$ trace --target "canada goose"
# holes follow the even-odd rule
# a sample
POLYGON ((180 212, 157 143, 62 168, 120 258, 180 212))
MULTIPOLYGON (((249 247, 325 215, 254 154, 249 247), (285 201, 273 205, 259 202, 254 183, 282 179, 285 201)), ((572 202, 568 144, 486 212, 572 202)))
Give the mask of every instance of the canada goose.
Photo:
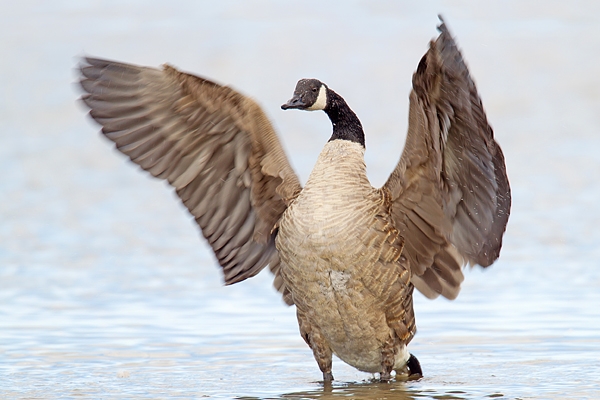
POLYGON ((332 380, 332 353, 359 370, 380 374, 381 380, 390 379, 392 370, 421 374, 419 362, 405 349, 416 332, 412 298, 414 286, 430 299, 440 295, 453 300, 459 292, 464 264, 490 266, 498 257, 510 210, 511 194, 502 151, 494 139, 475 86, 454 41, 442 20, 439 37, 431 43, 413 76, 406 144, 398 164, 383 187, 377 190, 369 184, 364 161, 364 134, 360 121, 341 96, 316 79, 302 79, 283 109, 324 110, 333 124, 333 134, 324 147, 304 188, 291 168, 268 118, 255 102, 232 89, 180 71, 168 65, 161 70, 86 57, 80 68, 84 102, 90 109, 90 114, 102 127, 102 132, 130 159, 153 175, 169 182, 197 222, 223 269, 225 284, 233 284, 255 275, 268 264, 275 277, 274 284, 288 305, 296 304, 300 333, 313 352, 325 381, 332 380))

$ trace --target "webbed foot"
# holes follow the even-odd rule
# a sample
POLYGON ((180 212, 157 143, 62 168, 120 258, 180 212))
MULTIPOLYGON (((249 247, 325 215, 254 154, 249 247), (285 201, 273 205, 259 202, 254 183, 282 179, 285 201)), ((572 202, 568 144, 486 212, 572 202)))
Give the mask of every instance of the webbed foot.
POLYGON ((419 379, 423 377, 423 374, 422 369, 420 363, 416 357, 412 354, 410 354, 410 356, 407 362, 408 373, 409 373, 408 379, 411 380, 415 380, 419 379))
POLYGON ((393 377, 392 378, 391 372, 381 372, 380 375, 380 381, 382 382, 386 382, 391 381, 393 377))

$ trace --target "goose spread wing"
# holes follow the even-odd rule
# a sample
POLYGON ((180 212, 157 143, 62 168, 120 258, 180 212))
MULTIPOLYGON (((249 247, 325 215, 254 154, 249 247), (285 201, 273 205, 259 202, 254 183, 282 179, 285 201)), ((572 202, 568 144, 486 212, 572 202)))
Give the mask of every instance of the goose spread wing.
POLYGON ((440 294, 449 299, 457 297, 463 277, 461 268, 466 262, 487 267, 498 258, 510 210, 511 194, 502 151, 494 139, 475 85, 456 45, 446 26, 442 21, 439 37, 430 43, 430 48, 421 60, 413 78, 413 89, 410 95, 409 125, 405 148, 398 164, 384 186, 390 191, 392 198, 392 214, 395 224, 405 239, 405 254, 409 261, 414 285, 429 298, 435 298, 440 294))
POLYGON ((86 93, 81 98, 90 109, 90 114, 102 127, 102 133, 116 144, 117 149, 154 176, 168 181, 195 219, 212 248, 222 268, 226 284, 233 284, 255 275, 268 264, 275 275, 275 285, 289 304, 291 299, 279 275, 279 256, 275 247, 276 225, 287 205, 301 190, 300 183, 285 155, 271 124, 259 106, 252 100, 231 89, 202 78, 181 72, 169 66, 158 69, 130 65, 86 57, 80 66, 81 77, 80 84, 86 93))

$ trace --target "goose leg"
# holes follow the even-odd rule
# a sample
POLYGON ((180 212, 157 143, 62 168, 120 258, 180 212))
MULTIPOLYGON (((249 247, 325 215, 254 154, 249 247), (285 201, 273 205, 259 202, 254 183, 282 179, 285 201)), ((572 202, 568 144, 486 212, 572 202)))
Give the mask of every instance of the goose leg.
POLYGON ((382 360, 381 364, 382 368, 382 372, 380 374, 380 381, 388 381, 392 379, 391 372, 395 363, 395 358, 397 351, 397 344, 396 346, 397 338, 390 336, 384 345, 382 351, 382 360))
POLYGON ((310 343, 309 345, 313 351, 313 354, 318 365, 323 374, 323 380, 326 382, 330 382, 334 379, 331 371, 332 369, 332 351, 325 341, 321 334, 317 331, 313 330, 309 336, 310 343))
POLYGON ((299 323, 300 333, 303 338, 313 352, 314 357, 323 375, 324 382, 330 382, 334 379, 331 371, 332 369, 332 351, 331 349, 320 332, 311 325, 303 313, 297 308, 297 315, 299 323))

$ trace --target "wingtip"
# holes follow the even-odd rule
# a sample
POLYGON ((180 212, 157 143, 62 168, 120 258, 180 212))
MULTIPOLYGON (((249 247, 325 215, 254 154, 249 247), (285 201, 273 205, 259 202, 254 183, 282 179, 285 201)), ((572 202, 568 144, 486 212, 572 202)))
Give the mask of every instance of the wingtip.
POLYGON ((78 63, 82 66, 96 66, 101 63, 106 63, 106 61, 92 56, 86 55, 85 55, 80 58, 80 63, 78 63))
POLYGON ((440 36, 448 35, 451 39, 452 37, 452 36, 450 32, 446 21, 442 15, 438 13, 438 17, 441 23, 437 26, 437 30, 440 32, 440 36))
POLYGON ((77 63, 75 69, 80 74, 82 74, 83 68, 84 68, 90 64, 86 62, 87 56, 85 55, 82 56, 78 57, 77 56, 76 61, 77 63))
POLYGON ((438 18, 440 22, 438 26, 437 27, 438 31, 441 32, 447 31, 446 23, 442 14, 438 14, 438 18))

